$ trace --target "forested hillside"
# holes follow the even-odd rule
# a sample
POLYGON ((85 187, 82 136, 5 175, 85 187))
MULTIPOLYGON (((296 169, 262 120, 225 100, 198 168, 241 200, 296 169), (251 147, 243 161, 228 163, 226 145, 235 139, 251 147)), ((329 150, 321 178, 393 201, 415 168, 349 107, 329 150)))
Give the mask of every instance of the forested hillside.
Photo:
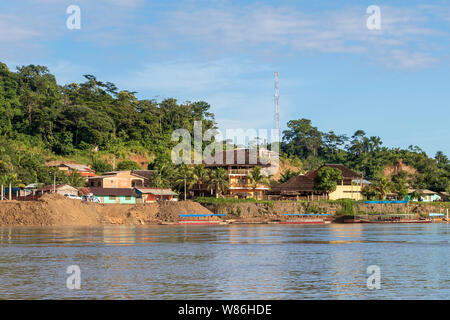
POLYGON ((62 86, 58 85, 55 78, 46 67, 32 65, 18 68, 16 73, 9 71, 6 65, 0 63, 0 182, 27 183, 37 182, 49 183, 53 180, 51 170, 46 167, 44 160, 56 156, 60 156, 88 162, 101 172, 111 168, 111 164, 107 164, 103 159, 105 155, 112 155, 119 160, 126 161, 129 154, 140 154, 154 160, 154 164, 170 162, 171 134, 173 129, 184 128, 192 131, 194 120, 203 120, 204 130, 214 127, 214 115, 209 111, 210 107, 206 102, 179 103, 174 99, 167 99, 158 102, 154 100, 138 100, 135 96, 135 92, 121 91, 112 83, 98 81, 93 75, 85 75, 86 81, 62 86))
MULTIPOLYGON (((194 120, 203 120, 204 130, 215 127, 214 114, 210 112, 210 105, 204 101, 180 103, 170 98, 161 101, 136 99, 135 92, 120 91, 113 83, 98 81, 94 75, 85 75, 86 82, 60 85, 46 67, 30 65, 18 68, 15 72, 9 70, 6 65, 0 63, 0 183, 17 185, 38 182, 49 184, 53 181, 53 170, 45 165, 45 160, 64 159, 92 165, 94 169, 100 172, 112 170, 111 159, 117 160, 116 168, 132 168, 138 165, 131 160, 131 155, 140 155, 149 161, 149 167, 160 170, 155 183, 166 186, 177 186, 176 170, 170 160, 170 151, 174 144, 170 139, 173 129, 184 128, 192 131, 194 120)), ((324 163, 342 163, 355 170, 363 173, 366 178, 381 181, 384 168, 400 161, 416 169, 417 174, 399 173, 388 182, 397 188, 411 187, 441 191, 450 190, 450 166, 448 158, 440 151, 431 159, 418 146, 412 146, 407 150, 385 148, 379 136, 367 137, 364 131, 358 130, 350 137, 331 132, 322 132, 306 119, 290 120, 283 134, 282 155, 285 161, 305 171, 313 169, 324 163)), ((285 180, 297 172, 286 171, 280 179, 285 180)), ((58 173, 57 179, 62 182, 70 178, 58 173)), ((74 185, 80 182, 72 181, 74 185)))

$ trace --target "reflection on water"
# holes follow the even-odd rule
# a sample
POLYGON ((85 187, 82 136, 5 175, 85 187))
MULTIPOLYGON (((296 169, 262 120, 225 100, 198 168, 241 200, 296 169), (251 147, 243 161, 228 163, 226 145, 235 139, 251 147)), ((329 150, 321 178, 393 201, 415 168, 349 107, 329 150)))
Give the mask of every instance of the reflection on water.
POLYGON ((89 227, 30 227, 0 228, 0 299, 59 299, 82 298, 107 299, 384 299, 446 299, 450 291, 450 279, 448 275, 450 228, 449 224, 397 225, 330 224, 313 226, 268 225, 182 226, 155 226, 143 227, 121 226, 89 227), (81 269, 81 290, 66 289, 66 268, 70 265, 79 265, 81 269), (366 289, 366 268, 371 265, 378 265, 381 269, 381 290, 366 289))

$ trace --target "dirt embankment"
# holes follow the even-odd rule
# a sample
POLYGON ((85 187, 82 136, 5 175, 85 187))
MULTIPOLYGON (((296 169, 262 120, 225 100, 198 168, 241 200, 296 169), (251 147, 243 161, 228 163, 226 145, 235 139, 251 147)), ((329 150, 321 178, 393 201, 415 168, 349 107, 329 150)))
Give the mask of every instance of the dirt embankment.
POLYGON ((90 226, 116 224, 131 225, 135 225, 156 224, 162 222, 173 222, 178 220, 178 214, 212 214, 209 210, 197 203, 189 201, 183 202, 178 202, 129 205, 125 205, 86 203, 79 200, 73 200, 57 195, 47 195, 42 197, 39 201, 4 201, 0 202, 0 226, 10 226, 14 225, 33 226, 90 226))
MULTIPOLYGON (((341 205, 337 203, 317 202, 289 202, 260 203, 243 203, 221 204, 206 204, 205 206, 214 213, 226 214, 228 219, 236 219, 244 221, 255 221, 281 219, 286 219, 285 214, 299 214, 326 213, 336 215, 346 214, 341 205)), ((420 215, 421 214, 427 214, 431 212, 439 212, 439 207, 432 205, 421 203, 411 203, 407 204, 355 204, 353 207, 355 214, 383 213, 386 214, 400 214, 407 213, 420 215)))
MULTIPOLYGON (((342 207, 339 203, 316 202, 293 202, 253 203, 234 203, 201 205, 195 202, 189 201, 130 205, 86 203, 56 195, 46 195, 38 201, 0 201, 0 226, 20 225, 31 226, 90 226, 115 224, 126 225, 143 225, 176 222, 181 214, 209 214, 213 213, 226 214, 226 219, 248 222, 260 222, 286 219, 285 214, 312 213, 321 213, 342 214, 342 207)), ((407 204, 354 204, 353 209, 356 214, 379 213, 402 213, 427 214, 431 212, 439 212, 439 207, 422 203, 411 203, 407 204)), ((205 218, 186 218, 190 220, 203 219, 205 218)), ((209 219, 219 219, 217 216, 209 219)))

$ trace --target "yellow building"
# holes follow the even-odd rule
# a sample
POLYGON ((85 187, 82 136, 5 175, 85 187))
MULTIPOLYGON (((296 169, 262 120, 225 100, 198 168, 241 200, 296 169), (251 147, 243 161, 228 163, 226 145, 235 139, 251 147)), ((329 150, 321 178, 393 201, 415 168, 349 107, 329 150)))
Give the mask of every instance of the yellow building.
MULTIPOLYGON (((245 148, 241 149, 227 150, 215 155, 215 156, 204 161, 206 167, 213 169, 221 167, 227 170, 228 174, 228 188, 226 194, 227 195, 232 197, 245 198, 255 197, 253 198, 261 199, 266 191, 270 189, 268 185, 260 184, 255 187, 253 187, 249 178, 249 173, 257 166, 264 168, 269 168, 270 164, 266 160, 261 157, 258 151, 245 148)), ((264 170, 261 171, 264 175, 264 170)))

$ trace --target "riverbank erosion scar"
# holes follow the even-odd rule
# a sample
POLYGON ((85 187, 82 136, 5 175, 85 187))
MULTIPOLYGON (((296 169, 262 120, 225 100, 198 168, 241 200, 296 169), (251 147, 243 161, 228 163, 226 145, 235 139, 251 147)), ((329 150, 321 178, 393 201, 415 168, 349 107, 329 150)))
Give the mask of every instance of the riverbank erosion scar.
POLYGON ((57 195, 46 195, 37 201, 4 201, 0 202, 0 226, 92 226, 116 224, 127 225, 136 225, 157 224, 163 222, 177 222, 179 214, 209 214, 213 213, 201 205, 190 201, 130 205, 116 204, 108 204, 86 203, 79 200, 73 200, 57 195))

